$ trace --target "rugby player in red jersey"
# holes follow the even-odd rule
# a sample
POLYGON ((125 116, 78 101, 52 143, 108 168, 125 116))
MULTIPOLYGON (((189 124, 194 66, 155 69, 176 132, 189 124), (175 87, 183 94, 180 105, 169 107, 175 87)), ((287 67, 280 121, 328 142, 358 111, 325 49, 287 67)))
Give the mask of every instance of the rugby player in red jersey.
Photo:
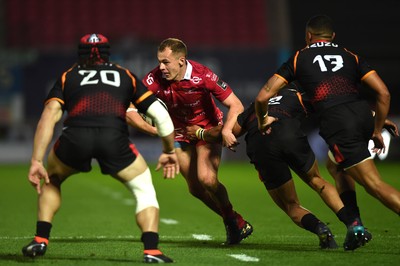
POLYGON ((187 59, 187 48, 184 42, 175 38, 169 38, 162 41, 158 48, 157 56, 159 65, 143 78, 144 85, 165 103, 175 127, 175 146, 180 166, 180 170, 188 185, 189 191, 193 196, 199 199, 214 212, 221 216, 225 225, 227 236, 226 244, 237 244, 252 233, 253 229, 250 223, 244 220, 241 215, 234 210, 228 196, 226 188, 218 179, 218 169, 221 159, 222 145, 229 148, 233 148, 237 143, 236 137, 231 132, 237 117, 244 109, 242 104, 229 85, 207 67, 197 62, 187 59), (222 144, 216 143, 207 143, 201 140, 191 140, 186 133, 186 126, 197 125, 207 129, 219 125, 223 125, 222 132, 222 144), (228 109, 225 120, 223 114, 214 101, 214 97, 228 109))

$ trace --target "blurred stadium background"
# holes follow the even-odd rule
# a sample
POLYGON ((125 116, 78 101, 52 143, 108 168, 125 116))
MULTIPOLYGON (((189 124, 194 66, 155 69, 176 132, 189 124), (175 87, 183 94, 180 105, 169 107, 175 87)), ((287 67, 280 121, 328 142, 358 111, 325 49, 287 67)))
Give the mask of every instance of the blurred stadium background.
MULTIPOLYGON (((112 60, 131 69, 141 77, 157 65, 156 56, 157 46, 162 39, 169 37, 178 37, 185 41, 189 48, 189 57, 208 66, 232 86, 245 105, 251 102, 266 79, 295 50, 304 47, 304 26, 310 16, 323 13, 332 17, 336 25, 336 42, 366 58, 386 82, 392 94, 390 118, 399 124, 400 120, 399 89, 400 51, 394 39, 399 32, 400 18, 398 14, 400 3, 396 0, 369 1, 275 0, 107 0, 0 0, 0 163, 29 162, 34 130, 41 113, 43 100, 56 78, 76 61, 77 43, 80 37, 88 33, 103 33, 111 42, 112 60)), ((139 149, 148 160, 154 160, 159 153, 158 140, 132 130, 132 136, 139 149)), ((326 148, 315 131, 310 131, 310 140, 320 160, 325 158, 326 148)), ((388 160, 400 160, 399 139, 392 139, 388 160)), ((224 151, 224 157, 228 160, 247 160, 242 144, 236 153, 224 151)), ((372 97, 367 92, 365 97, 372 97)))

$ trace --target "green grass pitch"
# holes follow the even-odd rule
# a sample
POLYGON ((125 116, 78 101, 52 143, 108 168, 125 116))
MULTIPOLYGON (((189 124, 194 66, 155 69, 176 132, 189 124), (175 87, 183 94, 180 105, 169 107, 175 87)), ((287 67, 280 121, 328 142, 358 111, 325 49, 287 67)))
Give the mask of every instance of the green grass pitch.
MULTIPOLYGON (((221 218, 210 211, 198 200, 190 196, 182 176, 178 176, 175 180, 164 180, 159 172, 152 171, 160 205, 160 249, 175 260, 175 264, 182 265, 333 265, 395 265, 400 259, 400 234, 399 217, 366 193, 362 187, 357 187, 359 205, 365 225, 373 233, 373 240, 365 246, 354 251, 346 252, 341 248, 327 251, 319 249, 317 237, 293 224, 289 218, 273 203, 260 181, 252 165, 245 162, 222 162, 220 169, 220 179, 226 186, 235 209, 243 215, 254 227, 254 233, 239 245, 228 247, 220 245, 225 239, 225 232, 221 218)), ((33 259, 22 257, 21 248, 31 240, 35 231, 36 215, 36 192, 27 181, 28 165, 0 165, 0 265, 142 265, 142 247, 140 240, 140 232, 135 223, 134 214, 135 203, 129 192, 119 183, 110 177, 102 175, 96 165, 91 173, 73 176, 63 184, 63 204, 53 222, 50 244, 44 257, 33 259)), ((295 176, 296 187, 302 205, 328 224, 336 236, 337 243, 342 246, 345 235, 345 228, 316 194, 295 176)), ((377 165, 385 181, 400 190, 400 163, 377 161, 377 165)), ((332 181, 321 164, 321 171, 327 180, 332 181)))

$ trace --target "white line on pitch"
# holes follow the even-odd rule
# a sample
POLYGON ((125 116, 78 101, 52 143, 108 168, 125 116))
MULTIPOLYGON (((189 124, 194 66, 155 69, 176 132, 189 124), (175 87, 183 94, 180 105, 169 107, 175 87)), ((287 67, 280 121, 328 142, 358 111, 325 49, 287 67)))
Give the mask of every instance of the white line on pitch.
POLYGON ((259 262, 260 259, 256 257, 252 257, 245 254, 226 254, 229 256, 241 261, 250 262, 259 262))
POLYGON ((202 234, 192 234, 192 237, 197 240, 208 240, 206 241, 212 240, 212 237, 210 235, 202 234))
POLYGON ((165 224, 172 225, 180 223, 177 221, 177 220, 165 218, 160 218, 160 222, 165 224))

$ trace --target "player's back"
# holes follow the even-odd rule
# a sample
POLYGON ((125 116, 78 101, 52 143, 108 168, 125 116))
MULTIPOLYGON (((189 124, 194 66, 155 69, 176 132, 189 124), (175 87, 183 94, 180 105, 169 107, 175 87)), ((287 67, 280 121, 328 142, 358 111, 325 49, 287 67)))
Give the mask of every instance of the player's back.
POLYGON ((358 85, 361 78, 362 71, 360 71, 359 60, 358 56, 354 54, 334 43, 328 42, 318 42, 312 44, 307 48, 300 51, 296 59, 296 76, 302 87, 309 97, 316 110, 322 110, 341 103, 354 101, 358 99, 359 95, 359 89, 358 85))
POLYGON ((116 127, 125 126, 125 114, 134 93, 134 89, 133 84, 135 80, 131 73, 123 68, 113 64, 107 63, 92 66, 88 68, 76 65, 64 74, 58 82, 49 97, 53 96, 62 99, 65 104, 65 109, 69 114, 64 124, 67 126, 82 126, 105 127, 116 127))
MULTIPOLYGON (((307 101, 303 99, 302 95, 297 89, 295 85, 292 83, 286 87, 281 90, 277 96, 270 99, 268 106, 268 115, 277 118, 281 121, 287 119, 291 119, 300 120, 305 117, 308 111, 309 106, 307 101)), ((238 122, 241 126, 247 130, 250 135, 258 132, 258 124, 255 113, 255 107, 253 102, 249 107, 247 107, 243 113, 238 116, 238 122)))

